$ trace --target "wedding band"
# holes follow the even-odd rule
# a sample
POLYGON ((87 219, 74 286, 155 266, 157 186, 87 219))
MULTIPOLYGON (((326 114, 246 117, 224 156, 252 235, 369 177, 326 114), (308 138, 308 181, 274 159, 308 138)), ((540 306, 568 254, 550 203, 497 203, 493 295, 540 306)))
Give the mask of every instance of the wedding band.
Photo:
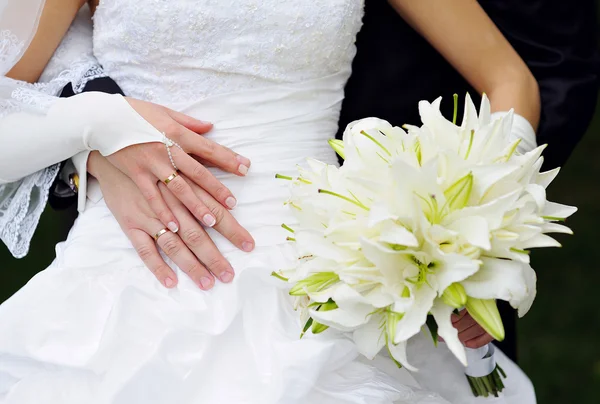
POLYGON ((167 228, 164 228, 162 229, 154 235, 155 242, 156 241, 157 241, 159 237, 163 235, 169 231, 167 228))
POLYGON ((172 174, 163 181, 167 186, 171 181, 172 181, 179 175, 177 174, 179 173, 175 172, 172 174))

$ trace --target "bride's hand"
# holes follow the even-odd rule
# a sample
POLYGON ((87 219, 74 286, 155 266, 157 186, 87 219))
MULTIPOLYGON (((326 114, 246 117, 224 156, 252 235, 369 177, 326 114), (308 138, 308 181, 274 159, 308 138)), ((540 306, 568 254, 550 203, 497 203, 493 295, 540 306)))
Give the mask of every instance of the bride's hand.
MULTIPOLYGON (((193 182, 202 188, 223 206, 232 210, 237 202, 230 190, 214 177, 209 170, 191 155, 226 171, 241 176, 247 173, 250 163, 248 159, 200 135, 206 133, 212 128, 212 124, 200 121, 183 114, 155 104, 130 98, 125 98, 137 113, 169 139, 181 146, 181 150, 176 146, 170 147, 171 156, 177 168, 193 182)), ((217 220, 211 210, 192 190, 189 184, 180 176, 171 177, 176 173, 164 143, 155 142, 129 146, 107 157, 112 164, 133 180, 161 222, 171 230, 177 231, 179 224, 159 191, 158 183, 169 179, 167 187, 200 222, 209 227, 214 226, 217 220)))
POLYGON ((468 314, 467 310, 462 310, 459 315, 453 314, 451 320, 454 326, 458 331, 458 335, 459 339, 466 347, 475 349, 483 346, 495 340, 468 314))
MULTIPOLYGON (((177 234, 169 231, 163 234, 155 241, 153 237, 164 227, 150 207, 135 184, 97 152, 92 152, 88 161, 89 172, 98 179, 107 205, 143 261, 161 283, 169 289, 177 284, 176 274, 163 260, 157 249, 157 244, 173 262, 193 280, 201 289, 207 290, 213 287, 215 276, 225 283, 233 280, 234 272, 230 264, 220 253, 208 235, 199 223, 164 185, 160 184, 160 191, 180 222, 181 228, 177 234)), ((254 246, 254 241, 248 232, 240 226, 228 210, 224 208, 205 191, 191 183, 187 183, 218 219, 215 228, 234 244, 245 251, 251 251, 254 246)))

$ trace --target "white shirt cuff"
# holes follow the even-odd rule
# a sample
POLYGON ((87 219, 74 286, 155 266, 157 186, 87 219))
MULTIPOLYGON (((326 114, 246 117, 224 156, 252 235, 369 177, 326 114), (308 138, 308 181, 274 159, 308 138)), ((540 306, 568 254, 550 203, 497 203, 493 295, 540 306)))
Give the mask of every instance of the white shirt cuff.
MULTIPOLYGON (((511 128, 510 140, 513 141, 517 139, 522 139, 517 148, 518 153, 524 154, 536 148, 537 146, 536 135, 532 126, 526 118, 516 113, 512 112, 513 116, 512 129, 511 128)), ((511 112, 505 111, 499 111, 491 114, 492 121, 502 118, 511 112)))

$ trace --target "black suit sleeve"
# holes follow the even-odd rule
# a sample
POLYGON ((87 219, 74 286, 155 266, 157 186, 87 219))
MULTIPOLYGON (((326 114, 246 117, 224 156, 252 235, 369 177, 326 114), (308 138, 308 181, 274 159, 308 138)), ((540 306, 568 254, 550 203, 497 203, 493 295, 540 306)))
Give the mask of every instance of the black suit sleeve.
POLYGON ((551 168, 563 165, 585 132, 594 113, 599 87, 599 61, 597 49, 596 14, 596 0, 580 0, 573 2, 558 0, 482 0, 479 2, 519 54, 526 62, 539 84, 542 104, 541 119, 538 131, 538 144, 548 143, 548 147, 544 152, 546 168, 551 168))

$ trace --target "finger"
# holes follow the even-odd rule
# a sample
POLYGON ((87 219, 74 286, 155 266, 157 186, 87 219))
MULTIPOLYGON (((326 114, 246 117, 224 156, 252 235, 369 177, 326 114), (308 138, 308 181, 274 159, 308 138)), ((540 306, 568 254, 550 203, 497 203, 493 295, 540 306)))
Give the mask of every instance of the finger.
POLYGON ((178 167, 187 177, 189 179, 204 189, 223 206, 232 209, 237 205, 237 201, 229 189, 220 181, 205 167, 188 155, 184 155, 182 154, 177 163, 178 167))
POLYGON ((185 128, 181 128, 185 131, 180 137, 180 144, 187 152, 211 163, 227 172, 235 174, 239 176, 244 176, 247 174, 251 164, 249 159, 236 153, 229 149, 207 138, 198 136, 185 128))
MULTIPOLYGON (((167 185, 168 189, 180 200, 193 215, 207 227, 215 226, 216 220, 206 205, 202 203, 189 186, 174 169, 171 164, 155 164, 151 167, 154 174, 163 182, 168 178, 170 179, 167 185)), ((184 152, 175 147, 171 147, 174 161, 179 162, 182 156, 186 156, 184 152)))
POLYGON ((224 283, 232 282, 234 275, 234 271, 230 263, 222 255, 210 237, 202 227, 197 222, 182 204, 172 196, 165 195, 170 205, 182 224, 182 226, 179 234, 185 244, 189 247, 205 266, 208 270, 224 283))
MULTIPOLYGON (((197 258, 188 248, 177 234, 171 232, 167 232, 159 237, 156 241, 158 245, 171 260, 184 272, 191 278, 194 283, 204 290, 208 290, 212 288, 214 284, 214 278, 210 273, 200 262, 197 258)), ((161 229, 154 225, 149 225, 155 228, 148 233, 155 234, 161 229)))
POLYGON ((177 220, 166 204, 155 182, 148 178, 149 179, 138 180, 137 184, 147 202, 160 221, 170 230, 175 233, 179 230, 179 225, 177 220))
POLYGON ((204 134, 208 132, 213 128, 213 124, 209 122, 204 121, 193 118, 188 115, 166 108, 168 115, 174 120, 181 125, 194 132, 198 134, 204 134))
MULTIPOLYGON (((247 230, 243 227, 238 222, 229 211, 225 209, 204 190, 196 186, 192 186, 192 190, 207 207, 211 210, 217 221, 214 228, 234 245, 245 252, 249 252, 253 250, 255 245, 255 241, 247 230)), ((190 180, 183 176, 183 179, 189 182, 190 180)))
POLYGON ((493 337, 486 333, 486 334, 483 335, 471 340, 466 342, 465 346, 469 348, 476 349, 486 345, 494 341, 493 337))
POLYGON ((193 158, 201 164, 206 167, 216 167, 214 164, 209 161, 203 159, 193 155, 190 156, 193 158))
POLYGON ((172 288, 176 286, 177 282, 177 277, 175 273, 164 261, 158 251, 153 238, 143 231, 138 229, 131 229, 128 233, 129 238, 136 251, 146 266, 163 285, 168 288, 172 288))
MULTIPOLYGON (((213 241, 203 228, 196 221, 185 207, 169 192, 163 186, 161 189, 167 202, 172 208, 182 224, 180 235, 183 241, 215 276, 223 282, 227 283, 232 281, 234 276, 234 271, 229 262, 221 253, 213 241)), ((229 213, 214 200, 214 204, 218 206, 229 215, 229 213)))
POLYGON ((457 321, 461 319, 467 314, 467 311, 468 310, 464 309, 460 311, 458 315, 454 313, 451 316, 451 320, 453 324, 457 322, 457 321))
POLYGON ((469 315, 465 315, 465 316, 453 324, 453 325, 459 332, 459 333, 477 324, 475 320, 470 316, 469 315))
POLYGON ((476 324, 458 333, 459 340, 464 343, 468 341, 486 334, 486 332, 480 325, 476 324))

